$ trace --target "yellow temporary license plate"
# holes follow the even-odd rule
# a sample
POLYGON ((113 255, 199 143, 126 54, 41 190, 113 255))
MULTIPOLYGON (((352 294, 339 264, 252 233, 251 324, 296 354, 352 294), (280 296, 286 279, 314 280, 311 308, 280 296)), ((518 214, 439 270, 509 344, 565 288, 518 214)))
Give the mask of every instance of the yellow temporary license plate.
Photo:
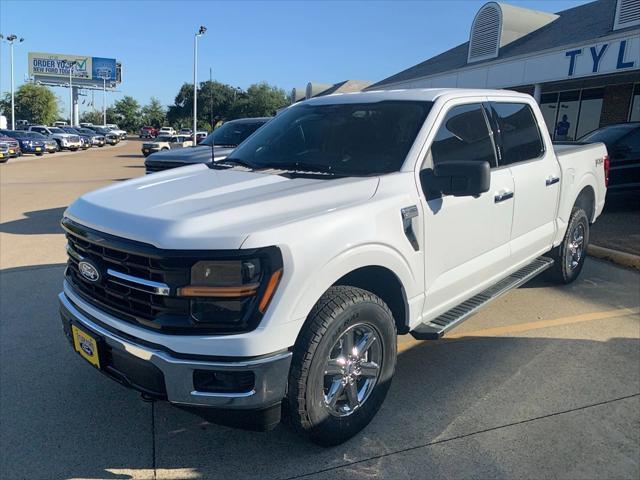
POLYGON ((97 341, 92 336, 81 330, 74 325, 71 325, 72 331, 74 347, 77 352, 89 362, 98 368, 100 368, 98 348, 97 341))
POLYGON ((41 147, 36 147, 35 150, 37 151, 41 151, 41 147))
POLYGON ((9 154, 15 154, 15 150, 11 149, 9 150, 9 154))

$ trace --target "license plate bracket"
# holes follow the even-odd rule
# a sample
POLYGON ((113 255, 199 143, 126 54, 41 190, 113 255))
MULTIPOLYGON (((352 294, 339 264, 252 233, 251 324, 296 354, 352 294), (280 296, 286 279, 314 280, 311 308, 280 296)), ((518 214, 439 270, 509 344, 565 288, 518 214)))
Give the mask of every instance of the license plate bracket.
POLYGON ((101 368, 100 357, 100 339, 73 324, 71 326, 74 349, 86 360, 95 367, 99 369, 101 368))

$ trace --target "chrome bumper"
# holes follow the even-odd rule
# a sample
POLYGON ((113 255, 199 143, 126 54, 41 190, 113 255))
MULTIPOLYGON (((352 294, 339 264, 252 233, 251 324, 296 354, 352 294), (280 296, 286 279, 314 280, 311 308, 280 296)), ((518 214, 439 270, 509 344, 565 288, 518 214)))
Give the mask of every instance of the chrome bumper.
POLYGON ((63 322, 71 322, 86 329, 99 337, 110 349, 119 351, 150 363, 162 372, 166 389, 166 397, 169 402, 183 405, 213 407, 228 409, 258 409, 271 406, 281 401, 285 395, 292 352, 282 352, 270 356, 253 359, 219 362, 205 361, 176 358, 162 350, 138 344, 112 332, 101 326, 78 308, 64 293, 59 293, 60 310, 63 322), (247 392, 231 392, 219 393, 196 391, 193 380, 195 370, 238 371, 252 371, 255 377, 254 388, 247 392))

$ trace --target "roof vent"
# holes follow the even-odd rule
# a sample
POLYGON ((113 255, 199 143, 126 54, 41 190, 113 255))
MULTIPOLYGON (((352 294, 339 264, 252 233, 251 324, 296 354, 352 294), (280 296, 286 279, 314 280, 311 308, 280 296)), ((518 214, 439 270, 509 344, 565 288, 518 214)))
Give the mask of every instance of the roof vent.
POLYGON ((468 53, 468 63, 494 58, 498 56, 500 48, 543 27, 557 19, 559 15, 517 7, 503 3, 489 2, 480 8, 474 19, 471 29, 468 53))
POLYGON ((497 3, 488 3, 479 10, 472 24, 469 47, 468 62, 497 57, 498 53, 500 37, 501 11, 497 3))
POLYGON ((640 0, 617 0, 614 24, 614 30, 640 25, 640 0))

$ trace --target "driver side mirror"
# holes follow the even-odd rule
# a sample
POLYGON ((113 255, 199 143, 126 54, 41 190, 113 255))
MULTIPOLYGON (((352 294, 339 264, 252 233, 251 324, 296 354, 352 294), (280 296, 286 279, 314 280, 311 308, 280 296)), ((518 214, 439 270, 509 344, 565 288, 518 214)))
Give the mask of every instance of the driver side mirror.
POLYGON ((451 161, 434 166, 433 170, 429 169, 423 170, 420 174, 421 182, 427 198, 432 198, 434 193, 457 196, 476 196, 488 191, 490 187, 490 166, 488 162, 484 161, 451 161))

